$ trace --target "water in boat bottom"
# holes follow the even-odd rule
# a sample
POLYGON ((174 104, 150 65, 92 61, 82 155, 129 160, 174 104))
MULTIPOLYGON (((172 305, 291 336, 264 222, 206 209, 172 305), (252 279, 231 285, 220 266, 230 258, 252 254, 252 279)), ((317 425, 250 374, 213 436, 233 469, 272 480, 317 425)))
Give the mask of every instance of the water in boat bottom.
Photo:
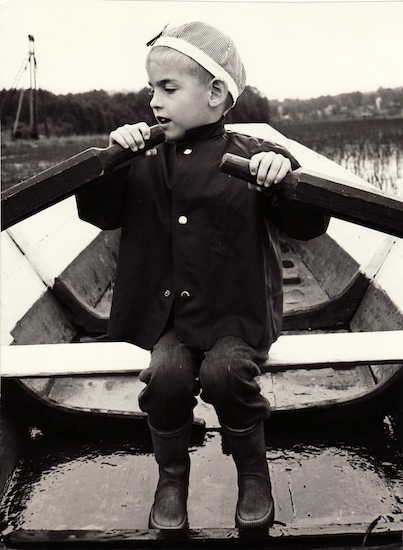
MULTIPOLYGON (((0 530, 5 535, 18 528, 62 530, 67 529, 146 529, 158 475, 149 435, 144 426, 139 432, 123 436, 91 433, 64 435, 44 434, 34 429, 1 507, 0 530)), ((306 425, 304 429, 281 431, 272 430, 270 420, 266 427, 267 456, 276 506, 276 526, 313 528, 333 524, 343 525, 360 524, 363 529, 378 518, 377 525, 394 531, 403 528, 403 450, 394 436, 390 417, 386 417, 378 424, 356 429, 352 418, 347 428, 341 425, 337 427, 306 425)), ((234 512, 237 495, 236 470, 220 432, 211 430, 195 437, 191 446, 191 472, 188 508, 191 528, 234 528, 234 512)))

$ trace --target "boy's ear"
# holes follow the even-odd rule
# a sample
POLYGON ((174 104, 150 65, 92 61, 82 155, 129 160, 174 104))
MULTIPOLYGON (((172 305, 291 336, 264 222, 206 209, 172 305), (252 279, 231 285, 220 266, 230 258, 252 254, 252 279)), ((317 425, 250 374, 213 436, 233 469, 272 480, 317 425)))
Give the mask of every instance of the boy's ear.
POLYGON ((209 103, 211 107, 218 107, 225 104, 228 94, 228 86, 226 82, 218 78, 214 78, 210 83, 210 94, 209 103))

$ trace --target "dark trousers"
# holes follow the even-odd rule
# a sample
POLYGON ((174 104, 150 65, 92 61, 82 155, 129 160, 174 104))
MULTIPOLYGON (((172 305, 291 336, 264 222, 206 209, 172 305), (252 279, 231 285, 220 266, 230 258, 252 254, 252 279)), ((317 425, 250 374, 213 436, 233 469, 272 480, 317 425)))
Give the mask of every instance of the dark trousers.
POLYGON ((193 410, 197 403, 196 398, 201 389, 201 397, 204 401, 213 405, 221 423, 231 428, 240 429, 249 427, 260 420, 268 418, 270 409, 268 401, 260 393, 260 387, 255 379, 260 373, 260 368, 267 360, 268 348, 253 348, 240 338, 234 337, 224 337, 218 340, 210 350, 206 351, 195 348, 179 341, 172 325, 169 325, 151 351, 151 365, 140 373, 140 379, 148 385, 140 392, 139 403, 141 410, 148 414, 150 424, 157 430, 172 431, 183 427, 193 416, 193 410))

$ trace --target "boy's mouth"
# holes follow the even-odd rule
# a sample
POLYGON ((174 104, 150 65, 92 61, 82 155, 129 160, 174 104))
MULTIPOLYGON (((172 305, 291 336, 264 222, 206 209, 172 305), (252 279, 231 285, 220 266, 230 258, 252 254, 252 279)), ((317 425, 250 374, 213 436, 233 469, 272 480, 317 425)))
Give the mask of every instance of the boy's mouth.
POLYGON ((161 125, 168 124, 171 120, 164 117, 157 116, 159 117, 155 117, 157 118, 157 122, 161 125))

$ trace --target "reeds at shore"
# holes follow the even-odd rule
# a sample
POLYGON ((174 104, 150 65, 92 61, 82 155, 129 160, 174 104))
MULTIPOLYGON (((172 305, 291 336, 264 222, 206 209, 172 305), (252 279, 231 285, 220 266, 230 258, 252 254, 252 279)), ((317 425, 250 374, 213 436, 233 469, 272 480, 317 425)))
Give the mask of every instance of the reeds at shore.
POLYGON ((289 137, 300 142, 344 167, 387 193, 403 196, 403 119, 366 119, 353 121, 325 122, 287 126, 279 129, 289 137))

